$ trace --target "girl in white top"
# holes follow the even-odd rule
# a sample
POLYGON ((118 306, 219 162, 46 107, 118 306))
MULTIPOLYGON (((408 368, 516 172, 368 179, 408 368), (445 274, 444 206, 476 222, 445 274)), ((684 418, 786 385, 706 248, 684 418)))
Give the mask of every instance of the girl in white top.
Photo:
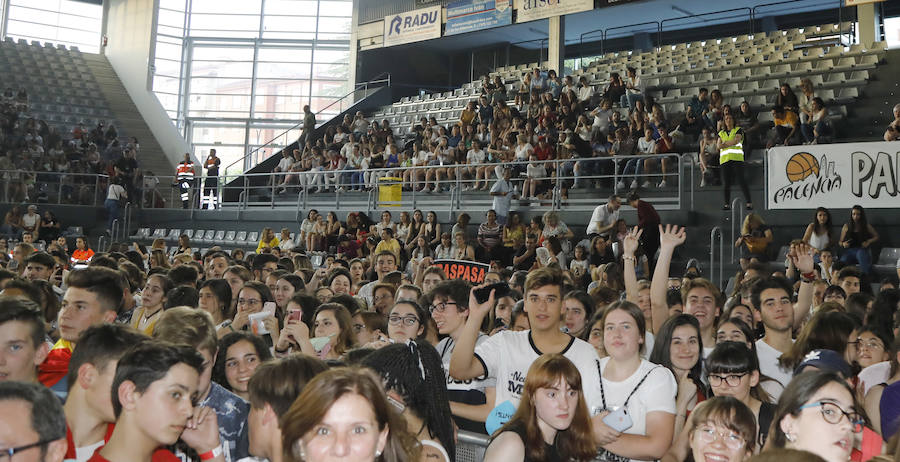
POLYGON ((515 148, 515 157, 516 161, 526 161, 531 152, 533 152, 533 146, 527 142, 527 136, 523 135, 518 135, 517 140, 517 144, 515 148))
POLYGON ((604 415, 613 412, 620 414, 623 407, 631 424, 618 427, 624 431, 618 431, 601 420, 594 420, 595 434, 599 433, 603 460, 622 461, 646 461, 660 459, 670 446, 673 437, 676 411, 675 404, 677 385, 671 371, 641 358, 641 351, 644 346, 645 322, 641 310, 632 302, 620 301, 609 306, 602 319, 604 334, 604 347, 609 356, 598 361, 601 377, 603 409, 595 410, 604 415))
POLYGON ((484 176, 484 167, 477 164, 484 164, 487 159, 487 154, 482 148, 482 144, 476 139, 472 141, 472 146, 466 155, 466 163, 469 165, 465 168, 470 177, 474 178, 475 182, 471 187, 466 185, 463 190, 476 189, 479 187, 479 181, 480 177, 484 176))
POLYGON ((814 221, 807 226, 802 240, 814 248, 817 253, 831 246, 832 242, 832 222, 830 213, 828 209, 824 207, 818 207, 815 214, 814 221))
POLYGON ((537 187, 547 176, 547 172, 544 164, 536 163, 538 159, 535 153, 532 152, 529 156, 529 162, 526 167, 526 178, 523 184, 522 192, 525 199, 536 199, 536 193, 537 187))

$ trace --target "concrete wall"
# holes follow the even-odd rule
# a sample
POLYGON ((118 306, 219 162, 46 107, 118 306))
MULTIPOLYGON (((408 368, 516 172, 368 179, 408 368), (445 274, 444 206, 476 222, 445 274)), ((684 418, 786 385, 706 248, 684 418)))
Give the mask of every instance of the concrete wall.
POLYGON ((151 90, 150 56, 154 44, 156 0, 107 0, 105 4, 106 14, 106 33, 108 37, 108 44, 105 49, 105 54, 139 111, 172 165, 176 165, 182 160, 185 152, 194 152, 191 147, 180 134, 154 93, 151 90))

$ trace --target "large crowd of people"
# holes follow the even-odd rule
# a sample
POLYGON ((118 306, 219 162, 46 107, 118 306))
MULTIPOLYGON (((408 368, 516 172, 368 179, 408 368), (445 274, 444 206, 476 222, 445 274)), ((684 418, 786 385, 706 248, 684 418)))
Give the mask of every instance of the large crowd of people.
MULTIPOLYGON (((611 189, 616 178, 618 189, 665 188, 677 178, 673 157, 636 157, 632 156, 695 153, 702 172, 701 187, 722 181, 727 185, 735 181, 743 185, 743 173, 738 171, 738 162, 720 166, 720 152, 766 148, 782 145, 831 143, 835 135, 826 106, 809 79, 803 79, 796 89, 783 82, 772 106, 764 109, 773 115, 773 122, 760 122, 757 110, 744 100, 732 107, 719 89, 700 88, 687 103, 684 113, 667 114, 655 98, 665 90, 645 88, 640 71, 629 67, 623 77, 613 72, 607 85, 592 85, 585 76, 559 76, 555 71, 527 70, 510 90, 500 76, 484 77, 477 100, 469 101, 456 117, 440 123, 434 115, 423 116, 408 129, 396 132, 388 120, 369 120, 360 112, 328 127, 318 139, 306 128, 297 149, 283 151, 272 180, 278 194, 304 187, 313 191, 370 189, 377 186, 379 177, 401 177, 403 189, 439 193, 459 181, 463 190, 486 190, 504 175, 499 165, 512 165, 514 186, 520 189, 522 200, 535 200, 558 186, 565 192, 572 188, 590 188, 593 184, 611 189)), ((895 120, 884 137, 898 139, 895 120)))
POLYGON ((829 462, 895 460, 900 421, 898 284, 896 277, 876 279, 869 250, 879 237, 858 206, 838 230, 827 209, 817 209, 806 232, 792 242, 783 267, 766 251, 774 232, 756 212, 749 215, 738 241, 743 263, 730 294, 701 276, 695 260, 682 271, 672 258, 691 230, 663 223, 652 206, 635 195, 628 198, 640 218, 631 228, 617 216, 622 199, 614 196, 595 210, 585 236, 577 235, 554 211, 524 224, 517 215, 490 211, 474 233, 466 215, 448 227, 434 213, 402 212, 398 223, 387 211, 374 223, 360 213, 345 219, 311 210, 297 234, 265 228, 254 252, 216 248, 194 254, 187 235, 174 247, 115 244, 108 252, 94 252, 83 236, 68 250, 66 237, 45 241, 40 251, 24 229, 0 278, 0 448, 16 456, 30 452, 46 460, 357 461, 456 460, 460 430, 489 437, 484 461, 579 460, 633 461, 740 460, 771 457, 829 462), (449 279, 439 262, 448 259, 484 264, 483 279, 449 279), (869 281, 882 282, 875 294, 869 281))

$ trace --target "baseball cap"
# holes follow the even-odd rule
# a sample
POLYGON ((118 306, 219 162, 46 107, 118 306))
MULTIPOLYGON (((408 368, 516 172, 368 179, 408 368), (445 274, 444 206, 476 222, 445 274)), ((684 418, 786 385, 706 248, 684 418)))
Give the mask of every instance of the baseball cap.
POLYGON ((795 370, 794 375, 802 373, 806 367, 810 366, 822 370, 836 372, 845 377, 851 377, 851 370, 849 365, 840 354, 832 350, 824 349, 817 349, 809 352, 795 370))

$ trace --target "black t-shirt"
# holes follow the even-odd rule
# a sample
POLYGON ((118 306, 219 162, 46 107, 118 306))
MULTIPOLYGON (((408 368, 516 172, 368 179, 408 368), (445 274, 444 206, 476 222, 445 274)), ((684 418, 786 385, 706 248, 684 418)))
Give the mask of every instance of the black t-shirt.
MULTIPOLYGON (((523 270, 527 271, 531 269, 534 264, 536 260, 536 252, 532 252, 532 254, 526 258, 517 265, 515 265, 515 270, 523 270)), ((527 247, 523 247, 517 251, 515 256, 519 257, 523 255, 528 251, 527 247)))
POLYGON ((524 462, 532 462, 555 461, 567 460, 562 457, 555 443, 552 445, 544 443, 544 459, 537 459, 533 457, 533 451, 530 451, 527 445, 527 438, 525 428, 523 424, 513 424, 505 430, 516 433, 526 445, 524 462))
POLYGON ((122 171, 126 176, 131 176, 134 172, 134 170, 138 168, 138 164, 136 160, 137 159, 124 157, 116 161, 115 167, 122 171))

